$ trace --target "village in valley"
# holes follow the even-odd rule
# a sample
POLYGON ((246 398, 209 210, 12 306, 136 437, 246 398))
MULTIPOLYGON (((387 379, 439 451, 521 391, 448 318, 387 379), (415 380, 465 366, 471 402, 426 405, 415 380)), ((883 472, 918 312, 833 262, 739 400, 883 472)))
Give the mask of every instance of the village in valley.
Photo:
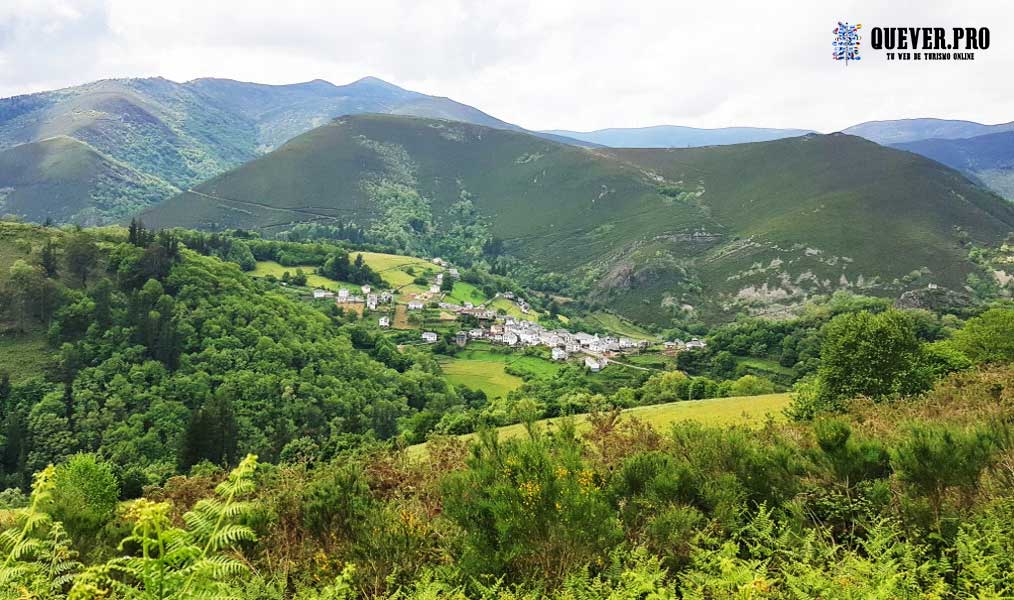
MULTIPOLYGON (((599 372, 612 362, 620 364, 625 354, 639 353, 656 344, 646 339, 573 331, 561 326, 549 328, 538 322, 536 313, 525 299, 510 291, 498 292, 490 299, 480 302, 455 302, 448 292, 461 277, 460 271, 439 257, 428 261, 440 271, 432 272, 426 286, 404 286, 400 289, 378 290, 369 285, 362 285, 357 290, 344 287, 334 291, 316 287, 311 294, 314 299, 333 299, 337 306, 376 319, 375 325, 380 328, 418 329, 420 333, 417 344, 436 344, 443 336, 436 331, 427 330, 424 319, 418 327, 409 325, 413 320, 410 315, 423 313, 428 310, 438 311, 445 329, 451 323, 461 326, 453 335, 453 342, 462 349, 472 342, 485 342, 492 345, 516 348, 542 347, 549 350, 549 357, 554 361, 578 360, 591 372, 599 372), (399 314, 408 314, 408 319, 398 319, 399 314)), ((705 341, 695 338, 688 341, 676 340, 661 342, 661 351, 668 355, 674 355, 682 351, 700 349, 706 346, 705 341)))

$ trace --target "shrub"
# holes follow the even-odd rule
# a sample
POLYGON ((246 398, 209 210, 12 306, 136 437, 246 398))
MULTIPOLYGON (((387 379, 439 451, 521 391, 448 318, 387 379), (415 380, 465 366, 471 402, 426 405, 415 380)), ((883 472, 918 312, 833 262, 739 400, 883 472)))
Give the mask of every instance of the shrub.
POLYGON ((52 513, 55 520, 62 522, 73 539, 80 544, 89 540, 113 517, 119 496, 119 485, 110 465, 99 461, 93 454, 77 454, 56 468, 52 496, 52 513))

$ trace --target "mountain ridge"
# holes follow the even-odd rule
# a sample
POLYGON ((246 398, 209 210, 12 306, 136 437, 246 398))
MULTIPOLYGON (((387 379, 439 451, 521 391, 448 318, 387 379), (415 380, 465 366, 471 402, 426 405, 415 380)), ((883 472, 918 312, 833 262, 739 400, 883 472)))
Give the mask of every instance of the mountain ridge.
POLYGON ((719 315, 797 305, 810 296, 842 290, 890 297, 932 283, 959 290, 977 267, 968 260, 968 244, 994 244, 1014 230, 1014 207, 949 168, 925 158, 845 134, 810 135, 767 142, 685 149, 580 149, 525 134, 469 124, 387 115, 346 116, 295 138, 278 149, 148 211, 142 218, 155 226, 260 229, 273 234, 300 223, 354 221, 376 239, 408 251, 466 261, 486 260, 530 273, 532 281, 569 287, 633 319, 661 322, 684 313, 719 315), (482 250, 491 246, 501 249, 492 256, 482 250))
POLYGON ((589 131, 547 130, 543 132, 615 148, 660 148, 693 147, 767 141, 789 137, 795 137, 815 132, 811 130, 745 127, 699 128, 675 125, 657 125, 637 128, 606 128, 589 131))
MULTIPOLYGON (((324 124, 337 116, 369 112, 415 115, 478 123, 495 128, 526 131, 473 107, 446 98, 422 94, 373 77, 364 77, 349 84, 337 85, 319 79, 293 84, 262 84, 219 78, 200 78, 180 83, 161 77, 107 79, 61 89, 0 99, 0 150, 61 135, 73 137, 147 177, 158 179, 162 189, 187 189, 265 153, 305 131, 324 124)), ((116 220, 123 215, 97 208, 94 214, 104 221, 116 220)), ((40 214, 30 212, 20 215, 33 221, 45 218, 40 214)), ((14 182, 0 180, 0 187, 11 187, 14 182)), ((166 199, 168 195, 152 199, 153 204, 166 199)))

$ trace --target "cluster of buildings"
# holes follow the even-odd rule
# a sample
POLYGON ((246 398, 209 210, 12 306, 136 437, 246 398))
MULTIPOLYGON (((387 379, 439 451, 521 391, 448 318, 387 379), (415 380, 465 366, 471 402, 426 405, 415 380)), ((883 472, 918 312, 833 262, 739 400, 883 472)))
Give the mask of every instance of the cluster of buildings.
POLYGON ((380 304, 388 304, 394 301, 394 297, 390 292, 372 293, 372 288, 368 285, 363 285, 360 289, 363 295, 358 295, 351 292, 346 288, 339 289, 337 293, 323 289, 313 289, 313 299, 322 299, 333 298, 337 304, 341 305, 346 304, 365 304, 367 309, 372 310, 376 310, 380 304))
POLYGON ((573 332, 563 329, 547 329, 539 323, 509 317, 485 327, 478 327, 466 332, 459 332, 456 341, 462 346, 469 340, 482 340, 514 347, 542 346, 550 348, 552 360, 567 360, 571 355, 586 354, 585 362, 590 369, 597 371, 604 367, 607 362, 607 355, 640 349, 647 346, 649 342, 623 337, 600 336, 581 332, 573 332))
POLYGON ((706 342, 698 338, 693 338, 689 341, 685 341, 678 339, 664 342, 664 352, 671 354, 676 354, 683 351, 703 349, 707 346, 706 342))

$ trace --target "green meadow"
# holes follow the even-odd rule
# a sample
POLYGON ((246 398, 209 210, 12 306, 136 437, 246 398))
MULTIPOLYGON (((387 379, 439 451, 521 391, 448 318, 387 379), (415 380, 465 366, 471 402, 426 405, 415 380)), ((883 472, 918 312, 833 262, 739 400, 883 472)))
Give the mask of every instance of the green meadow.
MULTIPOLYGON (((760 428, 769 418, 779 422, 786 420, 783 412, 790 402, 789 393, 779 393, 756 396, 747 396, 685 401, 631 408, 621 412, 624 419, 636 418, 652 425, 656 430, 663 431, 676 422, 694 421, 707 425, 720 426, 741 425, 760 428)), ((535 426, 538 430, 546 432, 553 431, 563 418, 574 418, 578 431, 586 431, 589 427, 587 414, 571 417, 561 417, 536 421, 535 426)), ((504 439, 526 435, 525 424, 515 424, 499 428, 498 432, 504 439)), ((410 455, 419 456, 425 453, 425 444, 418 444, 407 449, 410 455)), ((466 440, 474 438, 476 434, 467 434, 459 437, 466 440)))

